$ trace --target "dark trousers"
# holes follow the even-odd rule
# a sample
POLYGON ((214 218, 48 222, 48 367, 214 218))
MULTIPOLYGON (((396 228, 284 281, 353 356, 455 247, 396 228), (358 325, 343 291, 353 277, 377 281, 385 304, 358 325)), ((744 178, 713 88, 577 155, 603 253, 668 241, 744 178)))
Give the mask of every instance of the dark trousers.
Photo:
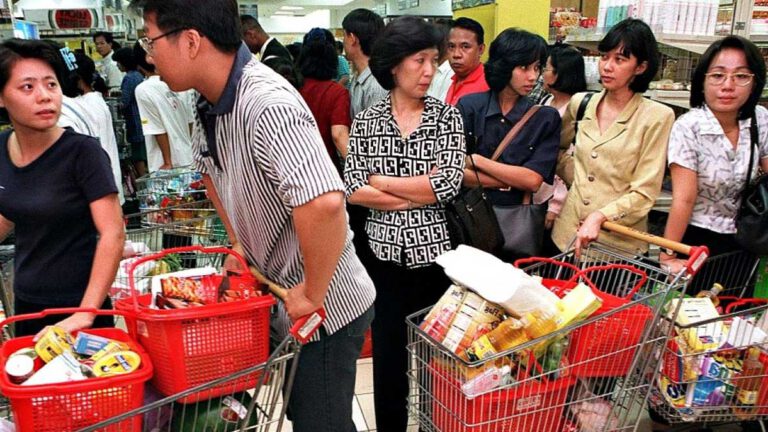
MULTIPOLYGON (((15 323, 15 337, 21 336, 34 335, 47 326, 54 325, 68 316, 66 315, 50 315, 40 319, 19 321, 15 323)), ((26 302, 15 296, 14 303, 14 315, 37 313, 49 308, 79 307, 80 302, 68 303, 53 305, 46 305, 26 302)), ((92 328, 105 328, 114 327, 114 320, 112 316, 104 315, 100 315, 95 318, 92 328)), ((100 309, 108 310, 112 308, 111 300, 107 298, 100 309)))
POLYGON ((330 336, 320 327, 320 340, 303 346, 299 355, 299 361, 288 406, 290 419, 293 424, 293 430, 299 432, 353 432, 357 430, 352 419, 352 410, 358 359, 364 340, 364 334, 371 324, 374 314, 373 307, 330 336))
POLYGON ((442 268, 434 264, 425 268, 408 269, 391 263, 378 260, 368 269, 378 292, 375 302, 376 316, 372 325, 373 357, 374 400, 377 430, 388 432, 400 432, 406 430, 408 417, 407 408, 408 387, 407 372, 408 366, 406 317, 415 312, 435 304, 450 285, 450 281, 445 275, 442 268))
POLYGON ((743 252, 729 258, 726 269, 723 263, 718 265, 705 262, 699 271, 692 279, 687 289, 688 294, 694 295, 700 291, 711 289, 714 282, 720 283, 728 291, 722 294, 746 297, 752 297, 754 281, 749 280, 753 275, 747 270, 751 270, 751 264, 755 259, 754 255, 742 250, 735 240, 733 234, 723 234, 695 226, 689 225, 683 237, 682 242, 688 245, 697 246, 704 245, 708 247, 711 257, 733 252, 743 252), (742 292, 742 287, 749 287, 742 292))

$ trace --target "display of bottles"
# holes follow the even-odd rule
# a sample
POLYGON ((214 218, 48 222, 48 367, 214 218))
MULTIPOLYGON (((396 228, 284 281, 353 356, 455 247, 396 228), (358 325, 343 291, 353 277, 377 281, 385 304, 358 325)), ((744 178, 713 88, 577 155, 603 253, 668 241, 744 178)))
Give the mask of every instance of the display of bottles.
POLYGON ((606 32, 617 23, 627 18, 639 18, 646 22, 654 31, 666 34, 681 34, 693 36, 706 35, 714 35, 719 7, 719 0, 601 0, 598 9, 597 26, 600 31, 606 32))
POLYGON ((712 287, 708 290, 702 290, 694 297, 699 298, 708 298, 712 303, 716 308, 719 304, 719 300, 718 296, 722 291, 724 289, 722 285, 718 283, 714 283, 712 287))
POLYGON ((757 403, 761 382, 764 374, 764 365, 759 361, 760 353, 759 348, 753 347, 748 350, 747 359, 743 361, 742 371, 738 378, 733 380, 733 383, 736 388, 736 399, 734 402, 733 411, 736 416, 744 419, 748 419, 754 416, 756 410, 755 406, 757 403))

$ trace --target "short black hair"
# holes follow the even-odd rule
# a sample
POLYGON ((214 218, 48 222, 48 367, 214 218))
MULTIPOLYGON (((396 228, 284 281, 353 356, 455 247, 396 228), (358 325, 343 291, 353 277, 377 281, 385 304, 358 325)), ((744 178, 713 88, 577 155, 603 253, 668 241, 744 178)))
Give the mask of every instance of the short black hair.
POLYGON ((384 89, 391 90, 395 87, 394 79, 391 71, 407 57, 422 50, 430 48, 439 49, 442 39, 438 30, 431 24, 418 17, 412 16, 402 16, 388 23, 374 45, 372 54, 369 61, 369 66, 372 74, 384 89))
POLYGON ((646 23, 638 19, 628 18, 613 26, 598 44, 598 51, 606 53, 620 46, 622 47, 622 55, 628 57, 634 54, 639 65, 646 61, 647 66, 645 72, 634 77, 628 88, 636 93, 643 93, 648 90, 650 84, 659 69, 660 56, 654 34, 646 23))
POLYGON ((112 33, 103 31, 97 31, 99 32, 95 32, 92 36, 92 40, 95 42, 98 37, 103 37, 105 40, 105 42, 111 45, 114 43, 114 37, 112 33))
POLYGON ((137 63, 134 57, 133 49, 125 47, 127 48, 121 48, 114 53, 112 58, 116 62, 122 65, 126 71, 132 71, 137 70, 137 63))
POLYGON ((585 73, 585 66, 583 56, 579 50, 569 45, 556 45, 549 50, 549 58, 557 78, 550 87, 558 91, 571 95, 586 91, 587 87, 585 73))
POLYGON ((509 83, 514 69, 519 66, 526 66, 539 61, 541 66, 546 62, 547 50, 546 41, 539 35, 517 28, 509 28, 500 33, 490 44, 489 58, 485 66, 485 79, 490 88, 497 93, 503 90, 509 83))
POLYGON ((285 47, 290 54, 294 62, 297 60, 300 54, 301 50, 303 44, 300 42, 294 42, 292 43, 285 46, 285 47))
POLYGON ((155 66, 147 62, 146 58, 147 54, 140 44, 141 43, 135 42, 133 49, 133 56, 137 66, 142 68, 150 72, 155 72, 155 66))
POLYGON ((263 61, 263 64, 269 67, 284 78, 297 89, 300 89, 303 85, 303 78, 301 74, 294 63, 281 56, 271 56, 263 61))
MULTIPOLYGON (((10 79, 13 68, 18 61, 25 59, 35 59, 40 60, 49 65, 53 70, 57 80, 60 83, 64 82, 69 72, 62 57, 62 53, 59 50, 60 46, 53 42, 38 40, 26 40, 13 38, 0 43, 0 92, 2 92, 10 79)), ((0 113, 3 117, 8 118, 6 108, 0 108, 0 113)))
POLYGON ((247 30, 254 29, 260 32, 263 32, 263 28, 261 26, 257 18, 251 15, 247 14, 242 14, 244 15, 240 15, 240 20, 243 32, 247 30))
POLYGON ((84 81, 94 90, 101 93, 106 93, 108 90, 105 80, 96 72, 95 64, 91 58, 83 54, 75 54, 77 68, 71 72, 68 78, 69 82, 69 86, 62 86, 65 95, 69 97, 76 97, 82 94, 82 92, 77 85, 80 80, 84 81))
POLYGON ((371 10, 359 8, 352 11, 346 15, 342 22, 342 26, 343 30, 356 36, 359 40, 362 52, 369 57, 372 55, 372 48, 375 41, 384 28, 384 22, 382 18, 371 10))
POLYGON ((339 55, 343 54, 344 49, 343 42, 338 40, 335 40, 335 47, 339 55))
POLYGON ((296 62, 303 76, 320 80, 330 80, 336 77, 338 70, 338 56, 335 46, 335 41, 331 32, 325 29, 318 28, 314 28, 304 36, 302 46, 296 62))
POLYGON ((450 27, 451 29, 456 28, 467 30, 472 32, 476 35, 477 43, 480 45, 484 44, 484 29, 480 23, 472 19, 464 17, 460 17, 452 21, 450 27))
POLYGON ((743 120, 752 117, 766 83, 766 66, 765 61, 758 48, 751 41, 739 36, 728 36, 711 44, 701 57, 692 75, 691 84, 690 106, 700 108, 705 104, 704 87, 705 75, 715 57, 724 49, 738 49, 744 53, 750 72, 754 74, 752 91, 750 97, 740 109, 738 118, 743 120))
MULTIPOLYGON (((212 42, 217 49, 223 52, 232 53, 236 52, 242 43, 242 35, 238 4, 235 0, 133 0, 132 7, 142 9, 145 16, 149 14, 154 14, 158 28, 164 32, 180 29, 193 29, 199 32, 212 42)), ((168 37, 177 37, 177 35, 171 35, 168 37)))

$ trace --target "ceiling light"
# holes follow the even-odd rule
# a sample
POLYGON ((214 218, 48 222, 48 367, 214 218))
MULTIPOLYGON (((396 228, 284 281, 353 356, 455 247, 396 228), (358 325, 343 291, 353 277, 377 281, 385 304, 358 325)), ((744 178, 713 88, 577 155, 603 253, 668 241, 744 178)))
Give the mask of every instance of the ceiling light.
POLYGON ((273 15, 292 16, 294 15, 294 13, 289 11, 278 10, 273 13, 273 15))
POLYGON ((279 9, 289 11, 299 10, 303 10, 304 8, 300 6, 283 6, 279 9))

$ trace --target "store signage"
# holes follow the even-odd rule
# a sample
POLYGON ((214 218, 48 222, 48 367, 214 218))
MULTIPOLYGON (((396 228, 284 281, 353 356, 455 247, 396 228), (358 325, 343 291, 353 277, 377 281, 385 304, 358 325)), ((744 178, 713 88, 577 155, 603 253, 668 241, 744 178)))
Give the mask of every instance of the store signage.
POLYGON ((88 9, 72 9, 70 10, 59 10, 51 11, 53 16, 51 20, 54 28, 63 29, 69 29, 92 28, 94 24, 95 20, 94 14, 88 9))

